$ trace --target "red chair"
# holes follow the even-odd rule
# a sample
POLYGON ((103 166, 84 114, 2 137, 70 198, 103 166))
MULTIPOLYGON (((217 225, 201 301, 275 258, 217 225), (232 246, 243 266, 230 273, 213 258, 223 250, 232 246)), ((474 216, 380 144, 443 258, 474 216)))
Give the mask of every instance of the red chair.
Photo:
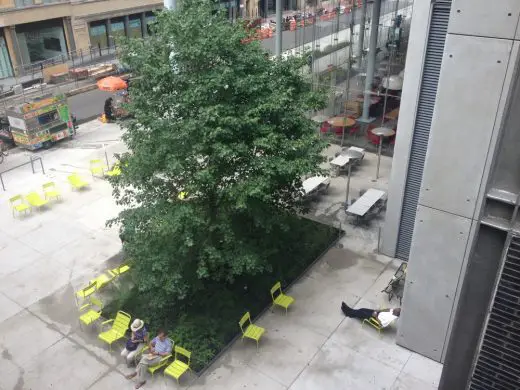
POLYGON ((337 134, 335 135, 341 136, 343 133, 343 128, 341 127, 333 127, 333 131, 337 134))
MULTIPOLYGON (((360 128, 360 127, 356 122, 356 124, 350 127, 348 131, 348 133, 350 136, 355 135, 359 132, 360 128)), ((352 116, 348 116, 348 118, 349 118, 356 121, 357 119, 356 117, 352 116)))
POLYGON ((378 146, 380 141, 378 136, 374 135, 371 130, 375 128, 374 126, 370 126, 367 132, 367 135, 368 141, 374 145, 378 146))
POLYGON ((321 124, 320 131, 322 133, 328 133, 331 127, 329 123, 328 122, 324 122, 321 124))

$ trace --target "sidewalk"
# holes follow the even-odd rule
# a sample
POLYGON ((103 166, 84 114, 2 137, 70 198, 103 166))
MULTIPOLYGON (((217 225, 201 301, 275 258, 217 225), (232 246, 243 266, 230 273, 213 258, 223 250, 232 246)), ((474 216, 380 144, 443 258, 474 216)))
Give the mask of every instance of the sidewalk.
MULTIPOLYGON (((105 144, 109 160, 113 162, 113 154, 124 151, 119 126, 95 121, 81 125, 76 138, 36 154, 43 158, 47 175, 31 173, 29 166, 6 177, 7 192, 0 193, 0 390, 33 390, 132 389, 134 384, 123 377, 128 370, 119 355, 117 346, 112 353, 98 340, 95 329, 80 329, 73 293, 101 271, 122 261, 117 229, 105 227, 105 221, 117 214, 118 208, 113 202, 110 185, 104 180, 91 178, 88 169, 89 159, 104 158, 105 144), (63 190, 63 201, 25 218, 12 218, 8 200, 11 196, 40 188, 42 183, 51 179, 63 190), (66 183, 67 174, 76 170, 91 183, 89 190, 72 192, 66 183)), ((346 177, 332 178, 328 194, 315 204, 309 218, 341 225, 346 232, 345 237, 287 292, 297 300, 287 315, 277 310, 269 311, 257 321, 267 329, 258 351, 253 343, 238 341, 199 378, 189 374, 181 380, 181 388, 213 390, 252 389, 266 390, 287 389, 295 390, 312 389, 394 389, 427 390, 436 388, 442 365, 394 345, 395 330, 389 329, 379 337, 376 331, 342 315, 339 308, 342 299, 351 305, 372 307, 389 306, 387 298, 380 293, 399 264, 376 253, 379 220, 369 229, 354 227, 346 222, 342 206, 345 194, 346 177)), ((376 156, 367 154, 359 169, 352 173, 351 197, 357 197, 359 189, 374 188, 386 189, 392 160, 383 157, 380 180, 372 183, 376 167, 376 156)), ((159 374, 142 389, 177 389, 175 382, 159 374)), ((29 153, 21 151, 7 156, 8 163, 14 165, 27 160, 29 153)), ((333 147, 326 152, 330 157, 337 149, 333 147)))

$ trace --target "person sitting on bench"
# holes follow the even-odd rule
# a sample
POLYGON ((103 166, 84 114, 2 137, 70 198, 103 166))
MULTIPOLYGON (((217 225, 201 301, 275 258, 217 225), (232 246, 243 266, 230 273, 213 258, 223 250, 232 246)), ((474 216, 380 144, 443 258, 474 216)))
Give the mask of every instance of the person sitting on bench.
POLYGON ((366 308, 354 309, 346 305, 345 302, 342 302, 341 309, 345 316, 352 318, 357 318, 363 320, 367 319, 374 318, 381 324, 381 327, 385 328, 388 326, 398 318, 399 318, 401 309, 399 308, 378 310, 366 308))

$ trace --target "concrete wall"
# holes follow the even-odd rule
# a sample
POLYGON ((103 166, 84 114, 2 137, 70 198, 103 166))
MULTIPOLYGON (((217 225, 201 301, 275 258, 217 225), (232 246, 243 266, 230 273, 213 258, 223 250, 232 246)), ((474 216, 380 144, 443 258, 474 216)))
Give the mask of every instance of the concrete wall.
MULTIPOLYGON (((473 250, 476 225, 481 214, 482 204, 503 118, 504 108, 510 96, 511 79, 519 56, 516 30, 520 14, 520 2, 510 0, 491 8, 486 0, 454 0, 451 13, 426 159, 410 256, 402 312, 397 340, 399 344, 436 360, 443 361, 468 258, 473 250)), ((403 105, 407 103, 405 95, 403 105)))

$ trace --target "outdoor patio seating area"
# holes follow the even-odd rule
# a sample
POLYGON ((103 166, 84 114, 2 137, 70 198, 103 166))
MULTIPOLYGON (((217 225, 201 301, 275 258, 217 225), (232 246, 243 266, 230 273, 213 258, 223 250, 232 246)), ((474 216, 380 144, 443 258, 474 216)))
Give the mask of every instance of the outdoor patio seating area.
MULTIPOLYGON (((41 152, 47 174, 31 172, 30 168, 5 178, 7 191, 0 193, 0 340, 0 390, 32 388, 77 389, 133 389, 134 383, 123 376, 130 372, 120 354, 122 343, 116 340, 110 347, 99 339, 101 323, 110 319, 103 317, 102 306, 109 302, 119 283, 125 283, 125 264, 117 228, 105 226, 106 220, 115 216, 119 210, 113 201, 108 181, 90 178, 90 160, 103 159, 106 150, 110 166, 114 161, 113 154, 125 150, 120 141, 121 131, 117 125, 94 121, 81 126, 76 138, 48 151, 41 152), (63 200, 53 203, 52 207, 22 218, 12 218, 9 199, 18 193, 26 193, 51 181, 55 183, 63 200), (67 179, 74 171, 90 184, 80 192, 73 191, 67 179), (89 296, 89 288, 96 293, 89 296), (79 312, 81 305, 89 305, 79 312)), ((208 390, 253 388, 298 390, 319 388, 338 389, 435 389, 440 375, 441 365, 394 344, 395 327, 379 331, 356 320, 345 318, 340 309, 341 300, 355 307, 397 307, 400 302, 394 297, 390 303, 384 290, 401 264, 377 253, 377 245, 382 213, 363 226, 352 225, 344 209, 347 179, 344 171, 339 176, 314 179, 303 186, 308 189, 328 188, 311 200, 309 218, 343 228, 345 236, 292 285, 282 291, 283 296, 294 300, 281 299, 277 285, 272 297, 276 306, 268 309, 261 317, 251 319, 253 324, 265 330, 256 346, 253 340, 238 340, 199 376, 187 369, 179 383, 157 371, 143 389, 187 388, 208 390)), ((389 157, 381 157, 380 177, 376 182, 377 155, 365 152, 350 174, 350 191, 353 198, 362 190, 386 191, 391 163, 389 157)), ((343 152, 338 145, 326 149, 326 159, 332 160, 343 152)), ((26 152, 10 155, 10 164, 26 161, 26 152)), ((177 360, 174 355, 169 361, 170 366, 177 360)), ((329 160, 322 167, 331 169, 329 160)), ((241 334, 237 318, 237 336, 241 334)), ((165 371, 178 372, 166 366, 165 371)))

